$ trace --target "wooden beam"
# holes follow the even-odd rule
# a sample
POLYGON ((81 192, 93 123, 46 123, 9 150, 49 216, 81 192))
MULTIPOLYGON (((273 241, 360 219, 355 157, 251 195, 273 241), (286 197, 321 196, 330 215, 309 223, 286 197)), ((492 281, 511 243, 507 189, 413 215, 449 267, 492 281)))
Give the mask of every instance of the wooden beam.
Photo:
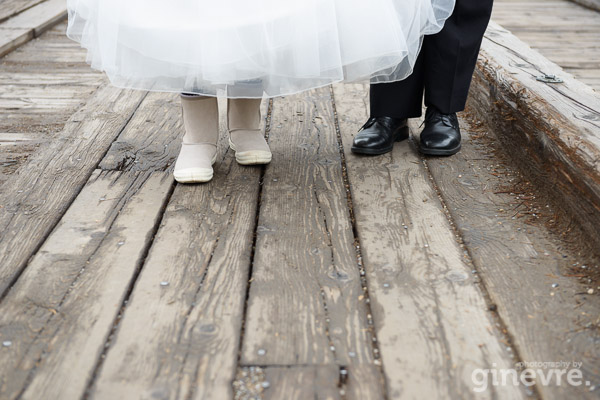
POLYGON ((559 205, 570 213, 595 245, 596 249, 600 248, 600 97, 588 86, 580 82, 532 49, 500 26, 492 22, 485 37, 470 93, 469 108, 488 125, 522 171, 559 205), (565 82, 556 84, 539 82, 536 77, 546 74, 559 76, 565 82))

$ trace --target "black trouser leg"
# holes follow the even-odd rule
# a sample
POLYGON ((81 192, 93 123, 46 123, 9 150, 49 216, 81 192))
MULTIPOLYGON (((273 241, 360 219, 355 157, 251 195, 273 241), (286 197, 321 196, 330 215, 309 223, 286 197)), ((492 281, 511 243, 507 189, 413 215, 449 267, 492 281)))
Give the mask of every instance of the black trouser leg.
POLYGON ((415 118, 421 116, 422 110, 425 77, 424 58, 424 52, 422 51, 416 60, 413 73, 404 80, 391 83, 372 84, 370 87, 370 99, 371 117, 378 117, 415 118))
POLYGON ((435 107, 445 114, 462 111, 465 106, 472 77, 483 36, 491 15, 493 0, 458 0, 453 14, 447 21, 441 32, 435 35, 425 36, 421 53, 415 65, 413 74, 403 81, 385 84, 371 84, 371 115, 401 118, 412 118, 421 116, 421 108, 424 92, 426 105, 435 107))

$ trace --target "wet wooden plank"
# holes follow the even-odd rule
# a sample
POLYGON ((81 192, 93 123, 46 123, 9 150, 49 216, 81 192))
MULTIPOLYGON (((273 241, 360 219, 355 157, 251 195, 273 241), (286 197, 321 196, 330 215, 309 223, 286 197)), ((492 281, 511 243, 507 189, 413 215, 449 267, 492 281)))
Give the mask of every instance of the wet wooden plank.
POLYGON ((113 140, 118 136, 146 94, 138 91, 124 91, 111 87, 104 87, 96 92, 89 102, 70 118, 60 135, 29 158, 28 162, 6 181, 0 194, 1 203, 4 207, 0 211, 0 264, 4 266, 0 272, 0 292, 5 293, 24 268, 28 259, 34 254, 77 195, 100 161, 113 140))
MULTIPOLYGON (((239 343, 251 257, 259 188, 260 168, 240 167, 230 151, 226 151, 226 135, 222 134, 213 182, 201 185, 177 185, 164 214, 162 222, 117 332, 110 345, 107 356, 92 387, 91 398, 102 399, 155 397, 166 399, 232 398, 232 382, 236 374, 239 343), (169 282, 164 287, 160 282, 169 282)), ((178 109, 171 117, 179 119, 180 113, 178 109)))
POLYGON ((348 365, 374 362, 366 315, 365 300, 362 289, 344 183, 329 90, 325 88, 274 102, 273 120, 278 121, 271 131, 270 144, 275 156, 273 161, 267 168, 264 179, 252 280, 248 303, 246 330, 242 351, 242 363, 246 365, 305 365, 321 364, 348 365))
MULTIPOLYGON (((598 333, 585 327, 596 320, 600 302, 597 297, 581 298, 582 285, 571 277, 563 276, 562 271, 567 271, 575 259, 565 256, 564 244, 550 241, 542 224, 528 224, 512 217, 519 213, 513 209, 520 201, 506 192, 509 181, 499 179, 490 165, 496 166, 499 159, 488 154, 495 149, 479 149, 472 143, 468 125, 463 124, 464 143, 461 152, 451 158, 427 158, 426 162, 474 263, 499 313, 509 330, 523 361, 533 362, 540 360, 577 360, 583 364, 581 369, 584 381, 600 382, 600 354, 597 347, 588 345, 600 340, 598 333), (558 288, 552 288, 552 284, 559 284, 558 288)), ((565 382, 559 387, 552 385, 537 385, 544 399, 597 398, 585 384, 580 387, 570 386, 565 382)), ((540 213, 553 213, 548 207, 540 213)), ((515 180, 520 178, 514 172, 510 174, 515 180)), ((419 124, 415 122, 412 127, 416 130, 419 124)))
POLYGON ((167 173, 104 172, 96 170, 44 244, 32 259, 24 273, 0 305, 0 338, 13 342, 11 346, 0 353, 0 396, 4 399, 76 399, 82 396, 113 325, 162 216, 161 212, 172 185, 172 176, 167 173))
POLYGON ((511 368, 513 361, 489 312, 483 295, 475 282, 463 250, 459 245, 427 173, 414 149, 406 141, 396 145, 393 152, 379 157, 361 157, 351 154, 350 149, 353 135, 368 117, 368 87, 364 85, 336 85, 335 101, 345 153, 357 227, 367 279, 381 358, 386 376, 388 398, 521 398, 525 395, 512 386, 491 388, 482 393, 474 393, 472 374, 476 368, 511 368))

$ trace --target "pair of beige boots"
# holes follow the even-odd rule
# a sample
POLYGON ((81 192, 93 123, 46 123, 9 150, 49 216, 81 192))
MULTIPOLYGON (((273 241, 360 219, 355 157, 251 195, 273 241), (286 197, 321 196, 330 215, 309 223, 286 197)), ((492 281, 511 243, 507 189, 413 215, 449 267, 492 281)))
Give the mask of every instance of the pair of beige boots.
MULTIPOLYGON (((213 177, 213 168, 217 155, 217 144, 219 136, 219 118, 217 98, 211 97, 181 95, 185 132, 181 150, 174 169, 174 177, 177 182, 184 183, 200 183, 210 181, 213 177)), ((245 165, 268 164, 272 158, 272 154, 260 128, 261 115, 260 110, 261 99, 228 99, 227 122, 227 127, 229 134, 229 145, 235 153, 236 161, 240 164, 245 165)))

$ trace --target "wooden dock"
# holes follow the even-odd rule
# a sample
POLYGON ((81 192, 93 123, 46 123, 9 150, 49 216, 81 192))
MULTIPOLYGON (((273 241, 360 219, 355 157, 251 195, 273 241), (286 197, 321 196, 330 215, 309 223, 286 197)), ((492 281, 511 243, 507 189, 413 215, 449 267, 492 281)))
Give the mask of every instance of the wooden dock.
POLYGON ((567 72, 571 74, 581 81, 600 91, 600 0, 496 0, 494 5, 493 20, 533 47, 546 57, 559 65, 567 72), (590 7, 596 7, 598 11, 591 10, 579 4, 586 4, 590 7))
MULTIPOLYGON (((472 112, 463 115, 464 150, 450 158, 421 157, 415 148, 415 139, 398 144, 392 153, 377 157, 357 157, 350 152, 352 137, 368 116, 368 86, 363 84, 338 85, 263 103, 264 128, 275 158, 267 167, 239 167, 222 134, 213 182, 202 185, 177 185, 171 175, 183 131, 177 95, 116 89, 85 63, 85 52, 64 36, 64 21, 15 46, 0 62, 0 399, 278 399, 596 399, 600 392, 600 266, 598 255, 589 250, 570 218, 512 162, 483 121, 472 112), (477 380, 477 370, 519 370, 520 362, 581 362, 582 384, 495 385, 477 380)), ((45 4, 41 1, 0 0, 3 14, 13 7, 8 21, 45 4)), ((498 14, 512 1, 498 0, 498 14)))

